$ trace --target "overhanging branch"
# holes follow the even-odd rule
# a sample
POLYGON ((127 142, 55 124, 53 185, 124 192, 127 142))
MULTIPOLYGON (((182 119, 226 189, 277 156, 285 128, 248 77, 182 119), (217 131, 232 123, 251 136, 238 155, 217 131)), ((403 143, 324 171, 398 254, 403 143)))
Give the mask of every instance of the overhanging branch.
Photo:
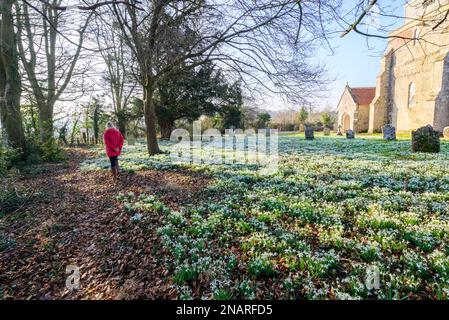
POLYGON ((121 1, 113 0, 101 2, 88 6, 78 5, 60 6, 54 5, 45 0, 38 0, 43 3, 52 9, 60 11, 77 10, 87 11, 91 10, 92 11, 100 7, 108 5, 115 5, 120 4, 132 7, 138 10, 142 11, 144 10, 136 5, 142 3, 139 1, 135 1, 135 4, 128 1, 121 1))
POLYGON ((370 4, 367 7, 359 17, 346 31, 342 33, 341 37, 344 37, 352 31, 357 28, 357 26, 361 23, 364 18, 372 9, 376 4, 379 1, 377 0, 371 0, 370 4))

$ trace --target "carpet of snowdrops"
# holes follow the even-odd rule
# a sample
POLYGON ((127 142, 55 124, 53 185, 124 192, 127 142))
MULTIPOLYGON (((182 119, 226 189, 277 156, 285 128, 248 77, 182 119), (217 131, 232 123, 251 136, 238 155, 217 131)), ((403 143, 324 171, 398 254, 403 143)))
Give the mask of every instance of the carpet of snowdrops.
MULTIPOLYGON (((361 136, 353 141, 338 137, 318 137, 313 141, 307 141, 300 135, 279 136, 280 162, 278 172, 262 176, 256 165, 177 165, 171 162, 168 153, 149 158, 144 143, 125 147, 121 162, 122 168, 131 172, 148 169, 194 171, 211 176, 213 183, 204 190, 199 190, 197 198, 175 210, 152 194, 120 194, 116 197, 130 214, 130 218, 144 226, 146 215, 158 214, 162 216, 160 225, 156 227, 167 256, 163 260, 170 272, 170 280, 177 289, 181 299, 199 298, 204 299, 439 299, 449 299, 449 143, 442 140, 441 154, 415 154, 410 152, 410 141, 406 139, 387 143, 378 136, 361 136), (369 287, 367 270, 378 270, 379 286, 369 287)), ((99 150, 99 158, 86 161, 82 165, 83 170, 107 169, 109 162, 99 150)), ((162 143, 162 150, 169 152, 171 143, 162 143)))

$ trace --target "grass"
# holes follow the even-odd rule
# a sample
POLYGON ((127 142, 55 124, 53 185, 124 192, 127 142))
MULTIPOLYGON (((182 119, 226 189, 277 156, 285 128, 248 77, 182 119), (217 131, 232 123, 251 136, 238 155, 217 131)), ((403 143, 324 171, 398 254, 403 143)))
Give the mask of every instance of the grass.
MULTIPOLYGON (((440 154, 412 153, 407 135, 400 135, 398 141, 386 142, 378 135, 359 134, 355 140, 347 140, 341 137, 325 137, 318 133, 315 141, 307 141, 299 134, 280 135, 279 140, 280 163, 277 172, 264 176, 252 165, 239 165, 173 164, 167 153, 150 158, 145 155, 145 145, 126 147, 121 166, 132 171, 148 169, 200 171, 210 176, 215 183, 199 192, 198 198, 183 204, 175 213, 154 197, 140 199, 132 195, 120 198, 124 206, 134 213, 158 212, 162 217, 159 236, 167 252, 167 260, 174 271, 173 280, 181 297, 213 299, 243 298, 248 299, 260 298, 357 299, 449 299, 449 143, 443 139, 440 154), (368 269, 374 266, 379 269, 380 290, 368 290, 365 285, 368 269)), ((102 154, 98 159, 88 161, 83 164, 83 170, 101 170, 108 165, 102 154)), ((172 147, 169 143, 163 143, 162 148, 167 151, 172 147)))

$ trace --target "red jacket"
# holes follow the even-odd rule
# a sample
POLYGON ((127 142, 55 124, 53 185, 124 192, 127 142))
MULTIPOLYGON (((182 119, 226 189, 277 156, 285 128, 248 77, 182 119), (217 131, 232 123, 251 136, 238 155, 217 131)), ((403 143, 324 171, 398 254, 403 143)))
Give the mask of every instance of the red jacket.
POLYGON ((124 141, 124 138, 120 131, 114 128, 110 128, 105 131, 103 137, 107 155, 109 157, 120 156, 124 141), (115 150, 118 148, 118 151, 115 150))

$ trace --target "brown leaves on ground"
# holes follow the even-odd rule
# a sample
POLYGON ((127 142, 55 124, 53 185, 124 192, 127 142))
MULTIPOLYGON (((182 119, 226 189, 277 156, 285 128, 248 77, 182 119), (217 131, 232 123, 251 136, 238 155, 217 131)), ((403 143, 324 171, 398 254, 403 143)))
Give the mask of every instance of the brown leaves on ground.
POLYGON ((143 228, 130 220, 130 214, 125 212, 122 205, 115 198, 118 193, 155 194, 171 208, 176 209, 183 203, 192 199, 209 183, 208 179, 199 174, 182 171, 165 172, 161 171, 147 170, 132 174, 122 173, 121 181, 114 184, 108 171, 86 172, 79 169, 80 162, 92 155, 85 149, 73 149, 68 151, 69 163, 48 166, 37 175, 23 178, 17 183, 30 190, 37 190, 38 196, 17 211, 0 218, 0 231, 14 242, 14 246, 0 253, 0 298, 33 299, 135 299, 176 298, 176 293, 170 281, 170 271, 165 269, 165 254, 156 233, 162 218, 151 215, 150 228, 143 228), (79 265, 81 274, 80 289, 72 292, 65 288, 67 265, 79 265))

